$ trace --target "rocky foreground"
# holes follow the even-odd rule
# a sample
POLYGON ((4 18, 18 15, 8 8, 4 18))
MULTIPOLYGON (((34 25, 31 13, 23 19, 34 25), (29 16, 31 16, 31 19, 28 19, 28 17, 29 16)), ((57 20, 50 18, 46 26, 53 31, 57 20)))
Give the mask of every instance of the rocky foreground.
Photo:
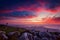
POLYGON ((4 25, 0 25, 0 40, 60 40, 60 32, 47 32, 49 31, 45 32, 42 32, 38 31, 28 30, 21 28, 15 28, 4 25))

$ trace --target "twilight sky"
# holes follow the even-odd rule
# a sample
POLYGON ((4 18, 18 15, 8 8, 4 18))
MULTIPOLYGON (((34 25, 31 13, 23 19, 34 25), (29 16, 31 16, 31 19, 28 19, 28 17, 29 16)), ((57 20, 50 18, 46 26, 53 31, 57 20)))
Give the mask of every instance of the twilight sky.
POLYGON ((4 23, 15 24, 60 24, 60 0, 0 0, 0 24, 6 24, 4 23))

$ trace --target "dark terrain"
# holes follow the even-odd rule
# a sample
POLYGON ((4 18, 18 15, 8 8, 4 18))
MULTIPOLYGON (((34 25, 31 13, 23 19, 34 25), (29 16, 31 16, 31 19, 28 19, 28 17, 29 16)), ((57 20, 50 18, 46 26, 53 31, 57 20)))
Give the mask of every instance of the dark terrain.
MULTIPOLYGON (((50 32, 47 30, 45 32, 42 32, 37 30, 29 30, 29 29, 25 29, 26 28, 12 27, 12 26, 7 26, 7 25, 0 25, 0 40, 60 40, 60 32, 52 32, 50 31, 50 32)), ((50 29, 50 30, 52 30, 50 29)), ((41 28, 40 28, 41 29, 41 28)), ((54 30, 55 30, 55 29, 54 30)))

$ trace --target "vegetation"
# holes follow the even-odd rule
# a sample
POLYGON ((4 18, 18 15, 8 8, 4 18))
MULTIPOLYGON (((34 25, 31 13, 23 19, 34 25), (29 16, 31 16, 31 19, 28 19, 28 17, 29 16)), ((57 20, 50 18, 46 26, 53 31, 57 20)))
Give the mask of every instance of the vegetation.
POLYGON ((23 28, 18 28, 5 25, 0 25, 0 31, 5 31, 6 33, 16 31, 23 32, 27 30, 23 28))

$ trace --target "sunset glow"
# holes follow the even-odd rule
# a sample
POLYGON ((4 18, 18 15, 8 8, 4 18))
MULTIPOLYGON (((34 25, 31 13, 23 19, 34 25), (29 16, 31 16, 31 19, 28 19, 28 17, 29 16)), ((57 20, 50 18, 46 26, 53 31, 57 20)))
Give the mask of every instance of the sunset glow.
POLYGON ((6 23, 9 23, 9 24, 60 24, 60 6, 59 6, 59 3, 55 3, 55 2, 53 2, 51 3, 52 0, 50 1, 47 0, 47 1, 44 1, 44 0, 24 1, 24 2, 23 1, 20 2, 19 0, 18 3, 17 3, 16 4, 14 3, 14 6, 13 3, 11 2, 12 4, 7 3, 7 4, 6 3, 4 4, 3 2, 1 6, 2 8, 0 9, 0 24, 6 24, 6 23), (8 4, 11 6, 8 6, 8 4), (3 4, 4 4, 4 5, 3 4), (6 5, 5 5, 6 4, 6 5))

